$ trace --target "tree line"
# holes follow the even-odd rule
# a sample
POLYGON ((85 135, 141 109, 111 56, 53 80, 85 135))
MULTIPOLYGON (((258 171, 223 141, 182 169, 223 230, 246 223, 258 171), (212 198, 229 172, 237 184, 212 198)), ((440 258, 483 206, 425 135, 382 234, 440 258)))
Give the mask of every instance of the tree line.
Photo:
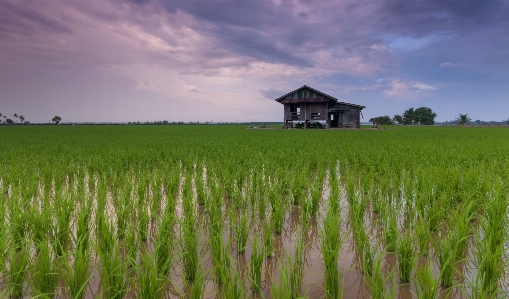
POLYGON ((386 115, 372 118, 368 121, 376 125, 392 125, 396 123, 404 125, 434 125, 437 114, 433 112, 430 108, 426 107, 422 107, 415 109, 413 107, 404 111, 403 115, 395 115, 392 118, 386 115))

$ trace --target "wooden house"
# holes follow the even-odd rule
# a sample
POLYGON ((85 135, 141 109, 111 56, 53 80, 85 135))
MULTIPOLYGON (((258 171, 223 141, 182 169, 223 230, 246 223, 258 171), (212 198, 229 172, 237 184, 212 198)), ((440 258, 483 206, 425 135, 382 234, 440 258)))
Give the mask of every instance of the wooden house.
POLYGON ((316 122, 325 121, 326 128, 360 128, 360 120, 361 110, 367 107, 359 105, 341 102, 338 99, 305 85, 274 100, 284 105, 284 128, 294 128, 294 122, 303 123, 305 128, 316 122))

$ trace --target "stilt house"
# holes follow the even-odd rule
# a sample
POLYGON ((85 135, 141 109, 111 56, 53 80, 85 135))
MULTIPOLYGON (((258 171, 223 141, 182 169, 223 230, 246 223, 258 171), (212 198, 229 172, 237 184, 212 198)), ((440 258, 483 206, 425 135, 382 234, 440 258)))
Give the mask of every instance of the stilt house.
POLYGON ((326 128, 360 128, 360 117, 361 111, 366 106, 341 102, 338 99, 305 85, 274 100, 284 105, 284 128, 294 128, 294 122, 303 123, 305 129, 313 123, 325 121, 326 128))

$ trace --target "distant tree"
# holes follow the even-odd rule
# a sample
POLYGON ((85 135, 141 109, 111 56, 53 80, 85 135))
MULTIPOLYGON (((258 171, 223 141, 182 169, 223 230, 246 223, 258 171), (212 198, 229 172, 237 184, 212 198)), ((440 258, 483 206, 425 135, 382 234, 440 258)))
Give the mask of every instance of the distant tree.
POLYGON ((402 116, 403 120, 403 124, 406 125, 410 125, 414 124, 414 120, 415 116, 414 113, 414 108, 410 108, 404 112, 402 116))
POLYGON ((61 120, 61 118, 62 117, 56 116, 52 119, 52 123, 53 121, 57 126, 61 120))
POLYGON ((467 116, 469 115, 467 114, 459 114, 459 117, 455 119, 458 121, 458 125, 462 125, 463 126, 470 123, 471 122, 471 118, 467 116))
POLYGON ((17 113, 14 113, 13 117, 18 118, 18 117, 17 113))
POLYGON ((394 121, 400 123, 398 124, 403 124, 404 122, 404 121, 401 115, 394 115, 393 119, 394 121))
POLYGON ((24 123, 25 117, 23 115, 19 115, 19 120, 22 122, 20 123, 24 123))
POLYGON ((437 115, 430 108, 426 107, 421 107, 416 109, 415 109, 413 113, 414 119, 414 124, 418 124, 419 123, 422 125, 432 125, 435 123, 434 119, 435 119, 437 115))
POLYGON ((389 116, 378 116, 380 117, 370 118, 372 119, 368 120, 374 124, 379 125, 392 125, 393 123, 393 122, 389 116))
POLYGON ((9 124, 13 124, 14 123, 12 119, 6 119, 6 123, 9 124))

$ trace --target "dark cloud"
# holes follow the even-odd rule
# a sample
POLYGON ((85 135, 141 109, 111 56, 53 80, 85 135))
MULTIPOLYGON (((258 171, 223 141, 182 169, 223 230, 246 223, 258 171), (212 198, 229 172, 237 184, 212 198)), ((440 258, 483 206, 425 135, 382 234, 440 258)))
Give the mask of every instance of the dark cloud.
POLYGON ((458 32, 460 33, 481 30, 499 25, 505 22, 509 19, 509 6, 506 1, 502 0, 485 1, 483 0, 470 0, 466 1, 458 0, 429 0, 425 1, 407 0, 386 0, 380 8, 381 18, 377 19, 381 29, 394 33, 406 34, 418 36, 422 36, 436 32, 458 32))
POLYGON ((60 20, 56 18, 47 16, 44 12, 36 9, 29 5, 20 5, 12 3, 8 1, 2 1, 2 8, 0 14, 0 31, 7 33, 11 33, 16 32, 27 35, 34 34, 39 31, 48 31, 58 33, 64 33, 68 34, 72 33, 70 27, 60 20))

